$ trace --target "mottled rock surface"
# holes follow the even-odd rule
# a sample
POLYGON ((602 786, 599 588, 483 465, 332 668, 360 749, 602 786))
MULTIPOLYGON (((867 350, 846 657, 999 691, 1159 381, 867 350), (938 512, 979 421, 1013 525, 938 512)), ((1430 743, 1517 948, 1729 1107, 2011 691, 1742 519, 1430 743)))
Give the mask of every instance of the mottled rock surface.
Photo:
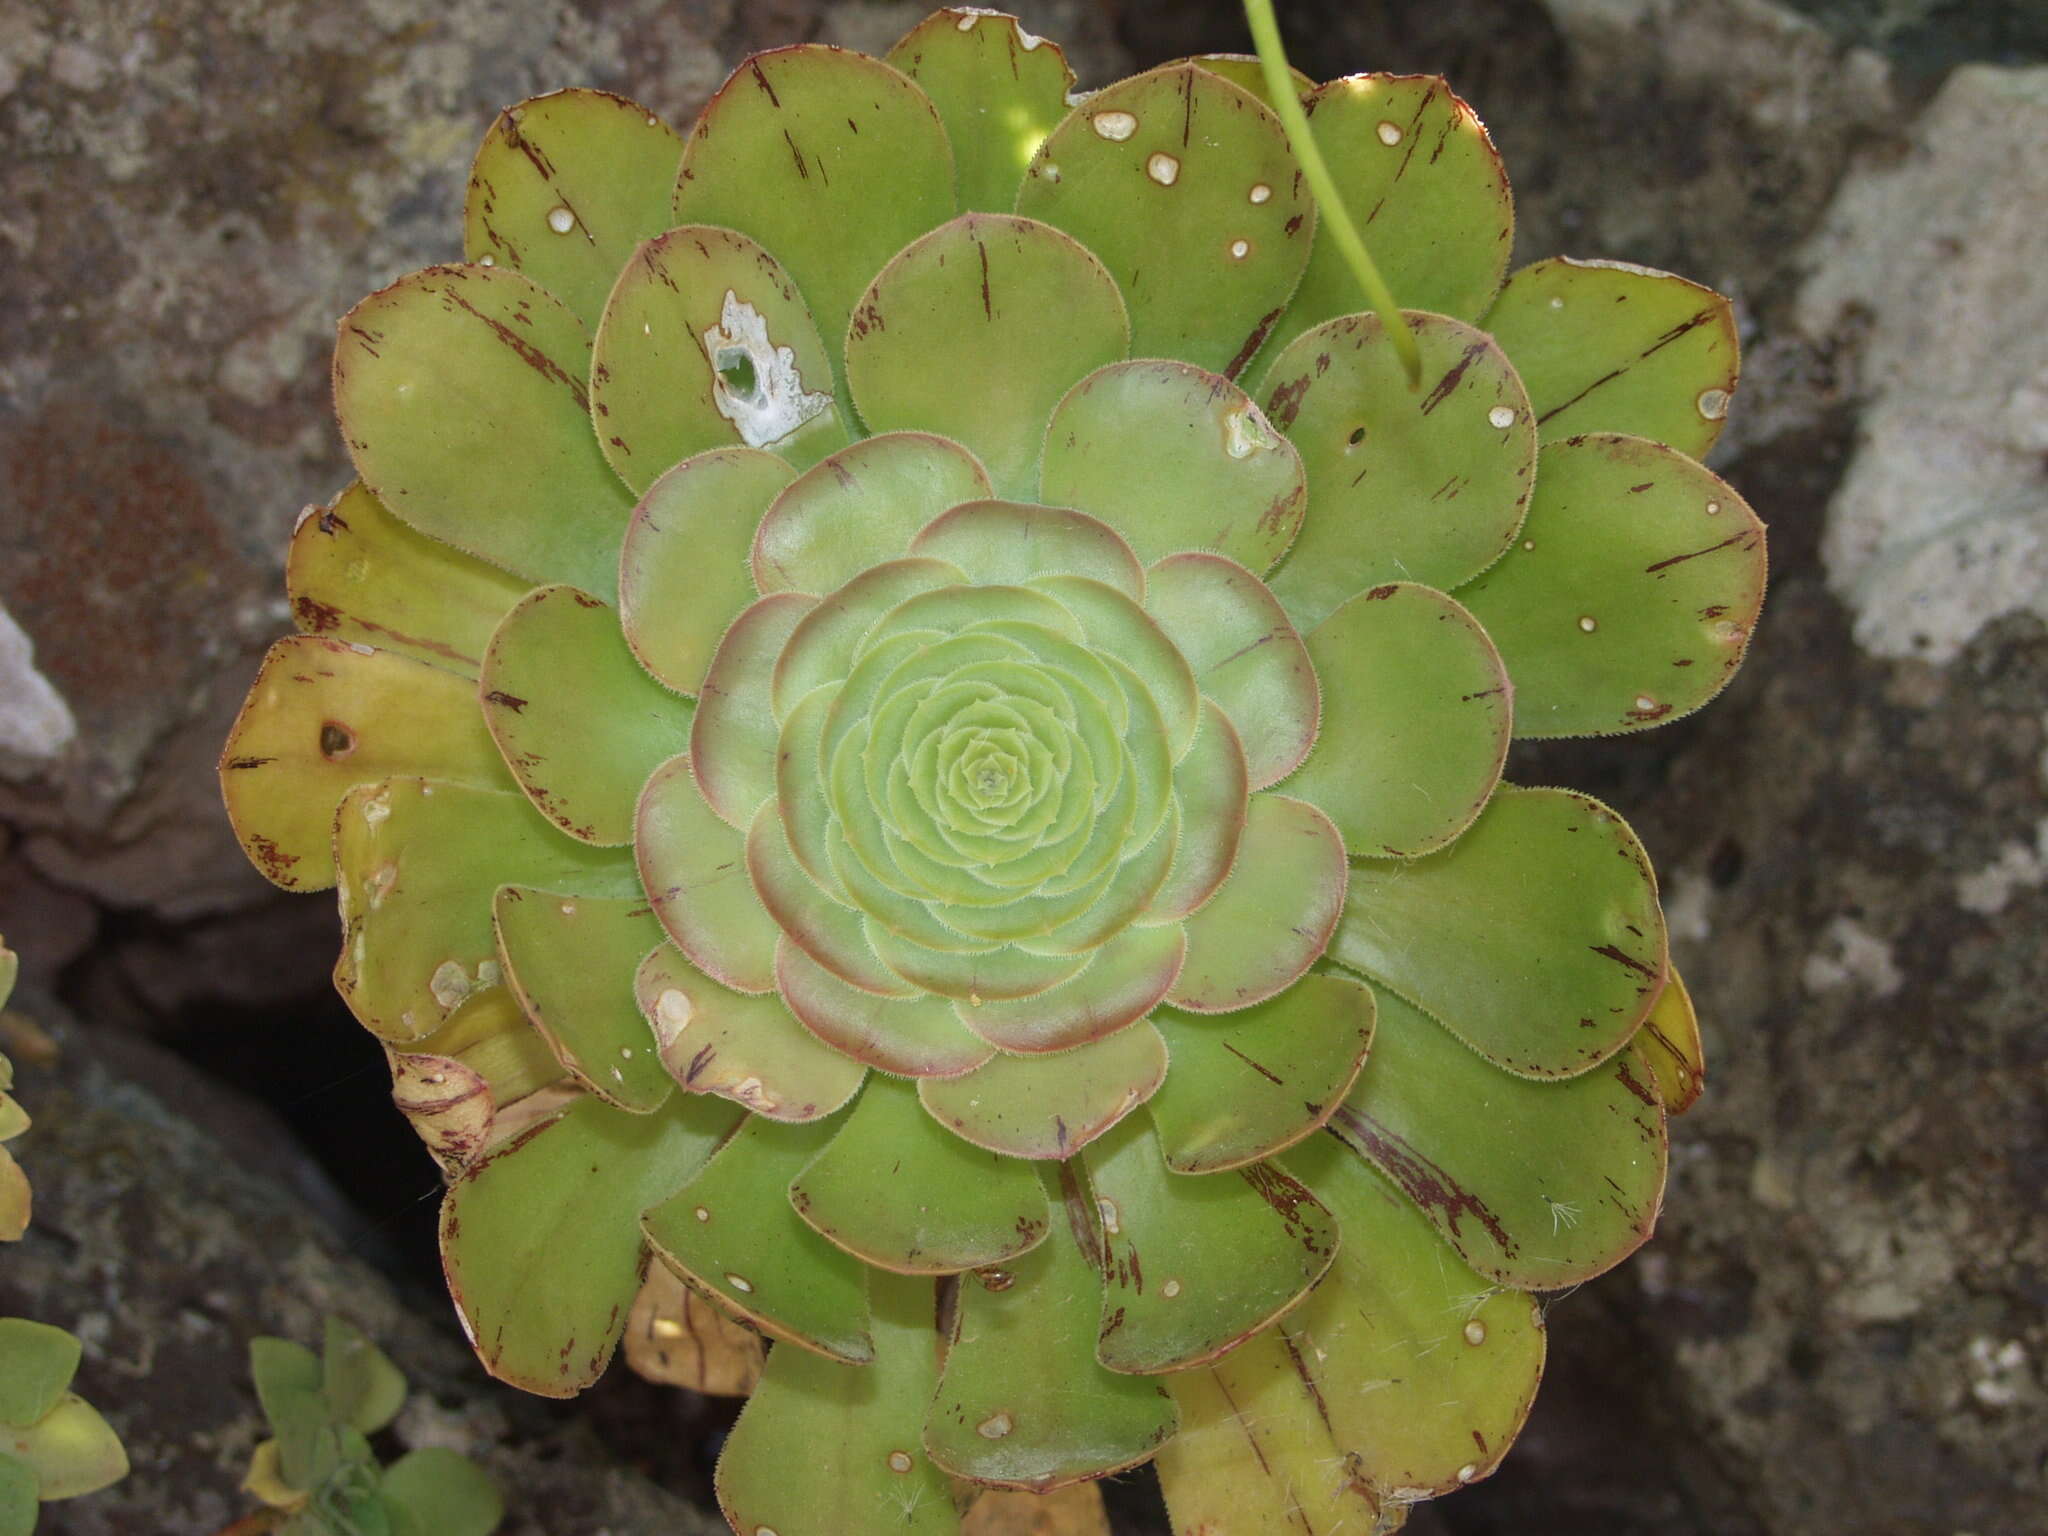
MULTIPOLYGON (((1772 524, 1774 587, 1748 668, 1716 708, 1656 734, 1518 753, 1515 776, 1587 786, 1629 815, 1660 863, 1675 945, 1708 1030, 1709 1095, 1675 1130, 1674 1180, 1659 1237, 1634 1263, 1551 1307, 1551 1375, 1521 1447, 1498 1477, 1418 1517, 1411 1530, 1490 1536, 2014 1536, 2043 1528, 2048 1360, 2048 958, 2048 593, 2048 270, 2038 258, 2048 163, 2041 7, 2017 0, 1481 0, 1431 6, 1299 0, 1281 11, 1306 68, 1442 70, 1485 117, 1516 181, 1522 260, 1559 251, 1669 266, 1737 298, 1748 359, 1717 463, 1772 524)), ((706 1417, 614 1385, 566 1410, 492 1390, 446 1331, 446 1310, 351 1259, 330 1232, 365 1229, 319 1179, 284 1190, 210 1164, 187 1121, 228 1124, 221 1100, 165 1102, 133 1082, 161 1065, 90 1057, 111 1028, 148 1030, 276 1106, 373 1216, 377 1251, 403 1273, 407 1204, 432 1185, 365 1089, 328 1091, 375 1062, 324 992, 331 910, 270 897, 227 837, 209 767, 260 646, 284 624, 277 564, 293 514, 347 478, 324 408, 332 319, 379 282, 450 253, 468 154, 495 107, 544 86, 589 82, 633 95, 681 123, 745 47, 815 38, 873 48, 922 14, 921 0, 492 0, 326 7, 303 0, 13 0, 0 27, 0 907, 0 930, 90 1018, 55 1087, 24 1077, 44 1125, 24 1148, 54 1225, 0 1264, 0 1302, 84 1327, 88 1390, 125 1427, 152 1425, 120 1502, 69 1506, 55 1531, 217 1531, 254 1424, 238 1357, 250 1326, 307 1336, 329 1305, 371 1328, 509 1475, 584 1479, 537 1528, 556 1536, 666 1529, 612 1453, 642 1462, 700 1503, 706 1417), (196 1197, 164 1211, 146 1197, 173 1184, 196 1197)), ((1233 8, 1214 0, 1105 7, 1053 0, 1022 8, 1032 29, 1070 41, 1085 82, 1189 51, 1244 46, 1233 8)), ((274 1118, 239 1132, 240 1160, 290 1165, 274 1118)), ((1117 1531, 1157 1530, 1142 1490, 1114 1489, 1117 1531)))

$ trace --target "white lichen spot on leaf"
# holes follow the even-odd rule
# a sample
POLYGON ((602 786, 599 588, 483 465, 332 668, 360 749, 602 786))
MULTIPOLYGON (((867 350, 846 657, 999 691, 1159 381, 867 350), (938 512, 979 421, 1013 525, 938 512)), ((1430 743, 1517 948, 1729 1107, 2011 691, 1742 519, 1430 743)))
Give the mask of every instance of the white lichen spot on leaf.
POLYGON ((768 336, 766 320, 752 304, 743 301, 730 289, 724 297, 720 323, 704 332, 701 341, 712 368, 715 409, 735 426, 748 447, 765 448, 785 440, 806 423, 830 409, 833 397, 827 392, 805 390, 792 347, 774 345, 768 336))

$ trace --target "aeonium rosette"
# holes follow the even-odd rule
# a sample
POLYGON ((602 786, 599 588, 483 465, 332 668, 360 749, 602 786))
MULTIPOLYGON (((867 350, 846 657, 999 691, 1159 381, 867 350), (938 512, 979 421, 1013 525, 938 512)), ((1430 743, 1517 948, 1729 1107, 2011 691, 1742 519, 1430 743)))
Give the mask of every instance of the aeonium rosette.
POLYGON ((1761 526, 1695 458, 1717 433, 1736 367, 1727 303, 1681 279, 1619 264, 1540 262, 1503 281, 1512 225, 1505 175, 1477 119, 1433 77, 1359 76, 1301 90, 1421 349, 1419 389, 1327 246, 1258 77, 1238 58, 1170 64, 1079 100, 1060 54, 1003 16, 942 10, 881 59, 807 46, 749 59, 683 139, 630 101, 587 90, 536 98, 502 115, 476 160, 461 263, 406 276, 344 317, 335 362, 336 409, 361 481, 297 528, 287 573, 302 633, 272 650, 222 763, 230 810, 250 856, 282 886, 338 886, 345 933, 336 984, 391 1055, 396 1095, 451 1176, 441 1235, 451 1289, 488 1368, 536 1392, 574 1393, 604 1369, 650 1257, 778 1344, 719 1465, 721 1500, 744 1533, 958 1528, 953 1483, 1046 1490, 1157 1457, 1176 1521, 1374 1518, 1491 1471, 1527 1413, 1544 1350, 1533 1294, 1594 1275, 1645 1239, 1662 1197, 1666 1117, 1698 1091, 1699 1048, 1642 848, 1611 810, 1572 792, 1501 783, 1510 738, 1635 730, 1698 707, 1734 670, 1762 595, 1761 526))

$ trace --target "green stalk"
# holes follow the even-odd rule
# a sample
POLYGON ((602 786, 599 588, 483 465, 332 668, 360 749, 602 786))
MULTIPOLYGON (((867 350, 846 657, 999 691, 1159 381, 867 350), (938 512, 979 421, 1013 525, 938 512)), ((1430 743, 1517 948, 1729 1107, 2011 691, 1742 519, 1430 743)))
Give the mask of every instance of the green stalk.
POLYGON ((1272 101, 1321 212, 1324 226, 1360 283, 1373 310, 1380 316, 1402 363, 1412 389, 1420 387, 1421 361, 1415 337, 1352 221, 1318 147, 1291 77, 1271 0, 1244 0, 1244 9, 1272 101))

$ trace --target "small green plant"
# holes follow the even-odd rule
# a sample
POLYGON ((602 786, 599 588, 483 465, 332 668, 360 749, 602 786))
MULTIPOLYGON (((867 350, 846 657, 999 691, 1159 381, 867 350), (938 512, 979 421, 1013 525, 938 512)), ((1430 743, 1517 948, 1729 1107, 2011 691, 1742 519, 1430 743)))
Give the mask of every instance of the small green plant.
POLYGON ((300 629, 268 657, 222 759, 227 806, 250 857, 280 886, 339 891, 339 991, 391 1055, 396 1096, 451 1175, 440 1235, 453 1297, 487 1368, 535 1392, 571 1395, 605 1369, 650 1256, 778 1342, 719 1463, 720 1501, 743 1536, 957 1530, 955 1488, 1054 1489, 1154 1458, 1182 1532, 1397 1526, 1411 1503, 1489 1474, 1527 1415, 1546 1347, 1536 1295, 1591 1278, 1646 1240, 1663 1199, 1667 1120, 1698 1088, 1698 1047, 1644 850, 1613 810, 1573 791, 1502 783, 1510 740, 1638 731, 1699 708, 1738 665, 1763 596, 1763 528, 1698 458, 1719 433, 1738 363, 1727 301, 1685 280, 1621 263, 1543 261, 1508 275, 1513 201, 1479 119, 1439 78, 1362 74, 1320 85, 1240 56, 1182 60, 1077 98, 1061 52, 1001 14, 945 9, 878 58, 806 45, 746 60, 684 136, 618 96, 567 90, 508 108, 484 140, 467 193, 463 262, 404 276, 343 318, 333 367, 336 411, 360 480, 295 530, 287 576, 300 629), (1370 312, 1273 103, 1311 124, 1339 199, 1379 257, 1370 312))
MULTIPOLYGON (((31 1218, 32 1192, 26 1175, 5 1143, 21 1135, 31 1124, 30 1117, 11 1093, 14 1086, 13 1066, 5 1054, 0 1052, 0 1241, 17 1241, 23 1236, 31 1218)), ((4 1009, 13 991, 19 968, 18 956, 0 938, 0 1011, 4 1009)))
POLYGON ((128 1460, 117 1435, 95 1409, 69 1390, 81 1357, 80 1341, 62 1329, 20 1318, 0 1318, 0 1536, 26 1536, 35 1529, 39 1504, 95 1493, 128 1474, 128 1460))
POLYGON ((284 1516, 274 1529, 286 1536, 487 1536, 503 1518, 503 1500, 486 1472, 458 1453, 440 1446, 411 1450, 388 1467, 381 1466, 367 1437, 388 1425, 403 1405, 407 1384, 396 1366, 354 1326, 330 1317, 321 1356, 290 1340, 260 1336, 250 1342, 251 1373, 272 1437, 258 1444, 244 1487, 284 1516))

